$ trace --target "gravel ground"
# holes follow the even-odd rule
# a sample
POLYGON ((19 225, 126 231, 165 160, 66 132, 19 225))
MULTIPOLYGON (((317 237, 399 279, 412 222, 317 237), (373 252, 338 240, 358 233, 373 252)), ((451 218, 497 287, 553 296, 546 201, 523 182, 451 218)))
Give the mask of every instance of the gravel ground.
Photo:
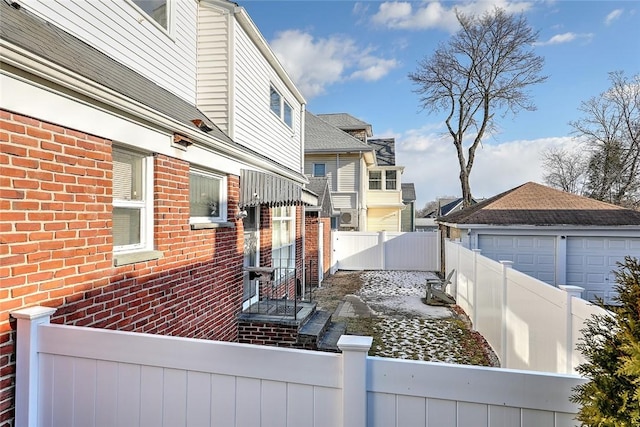
POLYGON ((426 279, 436 277, 434 273, 409 271, 381 271, 345 272, 341 271, 325 279, 322 288, 315 291, 315 298, 321 308, 335 310, 334 321, 346 321, 348 325, 347 333, 373 336, 374 342, 369 354, 373 356, 474 365, 497 366, 497 358, 482 336, 470 329, 468 319, 462 310, 458 307, 429 306, 424 303, 426 288, 426 279), (369 306, 371 314, 366 316, 342 317, 345 312, 344 305, 356 296, 369 306))

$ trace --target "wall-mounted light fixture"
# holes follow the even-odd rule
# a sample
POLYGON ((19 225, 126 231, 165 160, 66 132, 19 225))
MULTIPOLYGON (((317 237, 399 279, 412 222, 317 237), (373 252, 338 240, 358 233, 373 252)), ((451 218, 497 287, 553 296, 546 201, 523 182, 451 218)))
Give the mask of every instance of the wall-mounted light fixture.
POLYGON ((235 217, 237 218, 235 219, 243 219, 247 217, 248 215, 247 211, 245 210, 239 210, 235 217))

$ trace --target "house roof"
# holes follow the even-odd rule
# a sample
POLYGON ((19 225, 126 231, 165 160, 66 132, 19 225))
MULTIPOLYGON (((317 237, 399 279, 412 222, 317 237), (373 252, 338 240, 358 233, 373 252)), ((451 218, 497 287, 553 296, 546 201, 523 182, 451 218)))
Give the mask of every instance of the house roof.
POLYGON ((373 148, 358 139, 343 131, 319 117, 307 111, 305 117, 305 152, 373 152, 373 148))
POLYGON ((377 162, 379 166, 395 166, 395 138, 379 138, 375 139, 368 139, 367 142, 376 152, 377 162))
POLYGON ((401 186, 402 198, 403 202, 409 202, 414 201, 416 200, 416 196, 414 183, 402 183, 401 186))
POLYGON ((309 181, 306 188, 314 193, 318 196, 318 207, 308 207, 306 211, 311 211, 315 210, 319 211, 322 217, 328 217, 334 215, 334 210, 329 185, 329 179, 326 177, 315 177, 307 176, 309 181))
POLYGON ((568 193, 532 182, 528 182, 472 206, 439 218, 440 222, 455 224, 519 225, 537 225, 541 226, 556 225, 622 226, 629 225, 640 225, 640 212, 588 198, 568 193))
POLYGON ((335 127, 344 130, 356 130, 365 129, 367 133, 367 136, 372 136, 372 127, 370 124, 363 121, 347 113, 330 113, 328 114, 318 114, 318 118, 319 117, 335 127))

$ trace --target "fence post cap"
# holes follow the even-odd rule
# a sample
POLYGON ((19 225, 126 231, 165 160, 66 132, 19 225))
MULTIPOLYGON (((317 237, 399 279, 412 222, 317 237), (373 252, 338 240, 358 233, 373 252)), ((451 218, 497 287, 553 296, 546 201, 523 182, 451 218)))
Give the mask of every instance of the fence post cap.
POLYGON ((24 308, 12 311, 10 313, 11 316, 17 319, 26 319, 31 320, 44 317, 48 317, 52 316, 56 312, 56 308, 47 307, 41 306, 34 306, 32 307, 24 308))
POLYGON ((339 339, 337 343, 338 348, 343 351, 361 351, 368 352, 371 347, 374 338, 368 336, 342 335, 339 339))

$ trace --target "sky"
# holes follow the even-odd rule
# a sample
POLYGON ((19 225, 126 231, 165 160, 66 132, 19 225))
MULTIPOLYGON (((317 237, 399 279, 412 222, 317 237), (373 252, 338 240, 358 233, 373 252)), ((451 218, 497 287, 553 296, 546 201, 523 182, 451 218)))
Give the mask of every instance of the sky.
POLYGON ((236 0, 245 9, 307 101, 307 110, 314 114, 347 113, 372 125, 374 137, 394 137, 396 142, 396 164, 405 167, 401 182, 415 184, 418 209, 437 197, 461 195, 456 151, 446 132, 443 113, 428 112, 421 107, 415 86, 407 74, 417 71, 419 62, 431 56, 439 44, 448 42, 458 29, 454 7, 468 14, 478 15, 497 6, 510 12, 523 15, 533 30, 539 32, 534 52, 545 59, 542 74, 549 77, 545 82, 529 88, 530 99, 538 109, 497 117, 498 131, 485 137, 477 153, 470 180, 472 193, 475 198, 490 197, 530 181, 543 183, 542 151, 549 148, 575 149, 578 145, 569 122, 584 118, 580 105, 610 88, 609 72, 621 71, 629 77, 640 73, 640 1, 576 1, 572 0, 520 1, 495 0, 478 2, 440 1, 380 1, 236 0))

